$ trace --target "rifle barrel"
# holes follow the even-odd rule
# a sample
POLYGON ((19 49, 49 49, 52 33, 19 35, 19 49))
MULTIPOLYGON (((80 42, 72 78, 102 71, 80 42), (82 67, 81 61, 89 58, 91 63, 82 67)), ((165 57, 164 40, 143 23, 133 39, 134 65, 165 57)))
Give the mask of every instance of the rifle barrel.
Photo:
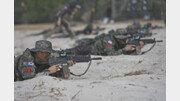
POLYGON ((156 42, 163 42, 163 40, 156 40, 156 42))
POLYGON ((102 60, 102 58, 100 57, 96 57, 98 58, 91 58, 91 60, 102 60))

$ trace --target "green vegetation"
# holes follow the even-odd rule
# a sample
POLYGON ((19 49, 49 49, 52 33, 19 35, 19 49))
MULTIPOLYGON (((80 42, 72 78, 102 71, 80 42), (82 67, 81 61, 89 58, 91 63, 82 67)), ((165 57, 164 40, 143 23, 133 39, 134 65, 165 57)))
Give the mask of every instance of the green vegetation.
MULTIPOLYGON (((71 0, 14 0, 14 22, 15 24, 26 23, 41 23, 54 22, 54 18, 55 14, 62 6, 70 1, 71 0), (24 6, 23 4, 24 2, 24 6)), ((133 19, 133 16, 135 16, 130 13, 132 12, 126 12, 126 10, 124 9, 122 9, 122 7, 126 7, 127 3, 125 5, 125 1, 127 0, 79 0, 78 4, 81 5, 82 9, 74 16, 74 20, 77 21, 83 21, 82 18, 82 16, 86 13, 88 14, 88 18, 90 16, 91 8, 95 5, 94 7, 96 10, 94 19, 101 19, 106 16, 107 16, 107 9, 111 8, 110 12, 112 9, 112 2, 115 2, 115 7, 116 13, 114 17, 113 15, 113 19, 118 20, 122 20, 133 19)), ((161 13, 164 9, 163 6, 164 0, 148 0, 148 8, 147 6, 150 16, 151 14, 151 19, 161 19, 162 17, 161 13)), ((142 18, 142 13, 140 12, 136 12, 136 17, 138 18, 142 18)), ((137 5, 137 7, 141 7, 141 5, 137 5)), ((113 12, 109 13, 112 17, 112 13, 113 12)), ((132 0, 128 0, 130 1, 132 0)))

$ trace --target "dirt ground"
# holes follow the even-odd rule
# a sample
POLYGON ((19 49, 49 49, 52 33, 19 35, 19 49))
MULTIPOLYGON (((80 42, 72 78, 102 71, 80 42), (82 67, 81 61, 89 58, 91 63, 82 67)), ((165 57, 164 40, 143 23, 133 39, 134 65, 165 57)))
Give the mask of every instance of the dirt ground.
MULTIPOLYGON (((80 77, 71 76, 68 80, 61 79, 53 77, 37 75, 35 78, 23 81, 19 81, 14 83, 14 100, 17 101, 72 101, 70 100, 77 101, 166 101, 166 29, 165 27, 162 29, 156 29, 151 31, 156 34, 151 37, 164 41, 161 43, 157 43, 155 47, 149 52, 145 54, 136 56, 125 55, 113 56, 101 56, 103 61, 93 61, 91 66, 88 72, 84 76, 80 77)), ((15 40, 14 49, 14 55, 17 56, 21 54, 27 48, 34 48, 36 40, 42 40, 43 36, 27 36, 31 34, 39 32, 45 29, 52 28, 54 24, 39 24, 35 25, 19 25, 15 26, 14 36, 15 40)), ((96 36, 91 35, 87 36, 83 35, 79 35, 76 39, 64 38, 53 38, 46 39, 52 42, 54 49, 64 49, 73 47, 77 45, 76 41, 83 38, 92 38, 96 36)), ((131 21, 127 22, 124 22, 112 24, 97 24, 102 27, 106 27, 106 30, 101 33, 106 32, 112 29, 120 28, 124 28, 128 25, 132 23, 131 21)), ((84 72, 88 64, 89 63, 80 63, 70 67, 71 71, 77 74, 84 72)), ((152 21, 153 25, 157 25, 164 26, 162 21, 152 21)), ((75 30, 84 28, 84 24, 77 24, 79 25, 72 28, 75 30)), ((146 45, 143 49, 143 51, 149 49, 152 45, 146 45)), ((141 22, 143 24, 147 22, 141 22)), ((59 36, 57 34, 53 36, 59 36)))

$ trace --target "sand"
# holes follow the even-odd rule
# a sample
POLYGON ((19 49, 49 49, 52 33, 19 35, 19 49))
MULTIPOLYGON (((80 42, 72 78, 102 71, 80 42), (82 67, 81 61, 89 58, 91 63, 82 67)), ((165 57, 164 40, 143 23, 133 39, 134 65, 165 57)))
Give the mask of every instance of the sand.
MULTIPOLYGON (((155 47, 149 52, 145 54, 141 55, 132 56, 128 55, 110 56, 101 56, 103 61, 93 61, 91 66, 88 72, 84 76, 78 77, 72 76, 67 80, 62 79, 54 77, 38 75, 35 78, 27 80, 15 82, 14 85, 14 100, 17 101, 72 101, 70 100, 77 101, 166 101, 166 28, 161 29, 156 29, 151 32, 158 33, 151 37, 164 41, 161 43, 157 43, 155 47)), ((15 56, 20 55, 27 48, 33 48, 35 44, 35 41, 42 39, 42 36, 35 36, 27 37, 27 35, 38 32, 42 31, 44 29, 25 29, 21 28, 19 29, 15 29, 15 46, 14 44, 15 52, 15 56)), ((52 42, 54 49, 64 49, 73 47, 77 45, 76 40, 84 38, 92 38, 96 36, 90 35, 91 36, 79 35, 76 39, 64 38, 49 38, 48 40, 52 42)), ((89 63, 78 63, 71 67, 70 68, 72 72, 78 74, 84 72, 89 63)), ((130 23, 121 23, 112 24, 100 25, 107 28, 104 32, 107 32, 112 29, 120 28, 124 28, 130 23)), ((149 49, 152 45, 146 45, 143 49, 143 51, 149 49)), ((154 25, 162 25, 163 27, 163 22, 153 22, 154 25)), ((73 29, 79 29, 84 27, 79 27, 78 26, 73 29)), ((97 57, 96 55, 91 57, 97 57)))

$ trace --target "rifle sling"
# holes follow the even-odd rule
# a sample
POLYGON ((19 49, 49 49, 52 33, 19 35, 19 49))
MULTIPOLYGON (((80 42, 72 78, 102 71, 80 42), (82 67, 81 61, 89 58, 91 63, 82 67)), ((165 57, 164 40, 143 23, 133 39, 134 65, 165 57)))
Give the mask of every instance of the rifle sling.
POLYGON ((69 73, 74 76, 79 76, 79 77, 85 74, 86 74, 90 67, 92 61, 90 61, 87 68, 84 73, 80 74, 75 74, 71 72, 69 73))
POLYGON ((154 43, 151 47, 151 48, 141 53, 141 55, 142 55, 150 51, 150 49, 151 51, 154 46, 155 46, 156 42, 154 42, 154 43))

